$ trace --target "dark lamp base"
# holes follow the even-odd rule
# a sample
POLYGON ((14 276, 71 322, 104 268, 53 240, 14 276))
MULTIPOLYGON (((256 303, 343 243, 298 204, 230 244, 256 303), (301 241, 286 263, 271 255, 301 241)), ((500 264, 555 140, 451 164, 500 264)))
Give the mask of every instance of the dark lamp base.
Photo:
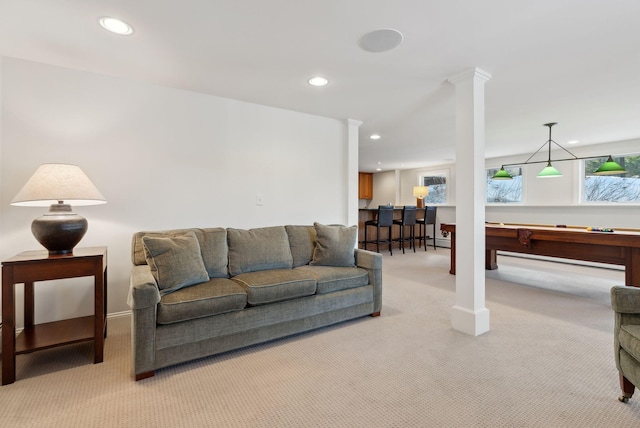
POLYGON ((71 254, 74 248, 84 236, 88 227, 87 219, 72 212, 69 204, 51 204, 49 212, 34 220, 31 227, 34 237, 48 250, 50 255, 56 255, 71 254))
POLYGON ((417 198, 417 208, 424 208, 425 206, 424 199, 422 198, 417 198))

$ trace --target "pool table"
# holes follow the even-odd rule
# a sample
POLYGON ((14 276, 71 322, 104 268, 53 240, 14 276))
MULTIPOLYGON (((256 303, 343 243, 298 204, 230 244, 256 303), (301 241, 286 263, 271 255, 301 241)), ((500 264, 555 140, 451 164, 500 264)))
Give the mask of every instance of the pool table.
MULTIPOLYGON (((487 270, 497 269, 497 250, 587 261, 609 264, 625 266, 625 285, 640 287, 640 229, 623 229, 615 228, 604 231, 589 230, 584 226, 488 223, 486 225, 486 245, 485 266, 487 270)), ((440 228, 443 236, 451 235, 451 249, 450 274, 456 274, 456 228, 454 223, 443 223, 440 228)), ((464 236, 462 238, 458 245, 464 242, 464 236)))

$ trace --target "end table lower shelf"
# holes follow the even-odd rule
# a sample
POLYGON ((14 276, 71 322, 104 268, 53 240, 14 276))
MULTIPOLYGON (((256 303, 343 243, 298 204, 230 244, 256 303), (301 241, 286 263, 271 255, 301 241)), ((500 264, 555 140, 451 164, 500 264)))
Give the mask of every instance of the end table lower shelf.
MULTIPOLYGON (((87 341, 94 340, 94 316, 83 317, 39 324, 29 327, 25 327, 21 333, 16 337, 16 343, 15 354, 23 354, 59 346, 87 341)), ((93 362, 101 362, 102 360, 93 362)))

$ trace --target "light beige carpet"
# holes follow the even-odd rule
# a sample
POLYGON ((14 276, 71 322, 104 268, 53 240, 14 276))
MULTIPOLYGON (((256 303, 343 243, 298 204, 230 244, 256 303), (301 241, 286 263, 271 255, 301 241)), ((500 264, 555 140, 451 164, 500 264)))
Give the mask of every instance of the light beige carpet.
POLYGON ((158 371, 155 377, 135 383, 131 378, 129 318, 110 319, 104 363, 93 365, 91 344, 74 345, 17 357, 17 382, 0 388, 0 427, 640 427, 640 392, 627 404, 618 403, 619 388, 612 347, 613 315, 609 305, 609 286, 623 283, 623 272, 501 257, 499 270, 487 273, 487 306, 491 312, 491 331, 476 338, 451 329, 449 312, 455 301, 455 278, 448 274, 448 249, 384 256, 383 311, 379 318, 368 317, 309 333, 158 371))

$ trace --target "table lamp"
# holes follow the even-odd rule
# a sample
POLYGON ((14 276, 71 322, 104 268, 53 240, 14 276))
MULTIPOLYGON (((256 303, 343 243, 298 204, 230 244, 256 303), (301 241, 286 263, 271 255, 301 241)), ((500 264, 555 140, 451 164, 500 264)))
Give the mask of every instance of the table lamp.
POLYGON ((417 208, 423 208, 425 207, 424 200, 425 197, 428 196, 429 190, 428 186, 414 186, 413 189, 413 194, 417 199, 417 208))
POLYGON ((70 204, 81 206, 103 204, 107 202, 104 197, 81 169, 77 165, 59 164, 42 164, 10 203, 15 206, 50 206, 49 211, 32 222, 32 232, 36 239, 48 250, 50 255, 70 254, 86 233, 88 224, 85 218, 72 212, 70 204))

